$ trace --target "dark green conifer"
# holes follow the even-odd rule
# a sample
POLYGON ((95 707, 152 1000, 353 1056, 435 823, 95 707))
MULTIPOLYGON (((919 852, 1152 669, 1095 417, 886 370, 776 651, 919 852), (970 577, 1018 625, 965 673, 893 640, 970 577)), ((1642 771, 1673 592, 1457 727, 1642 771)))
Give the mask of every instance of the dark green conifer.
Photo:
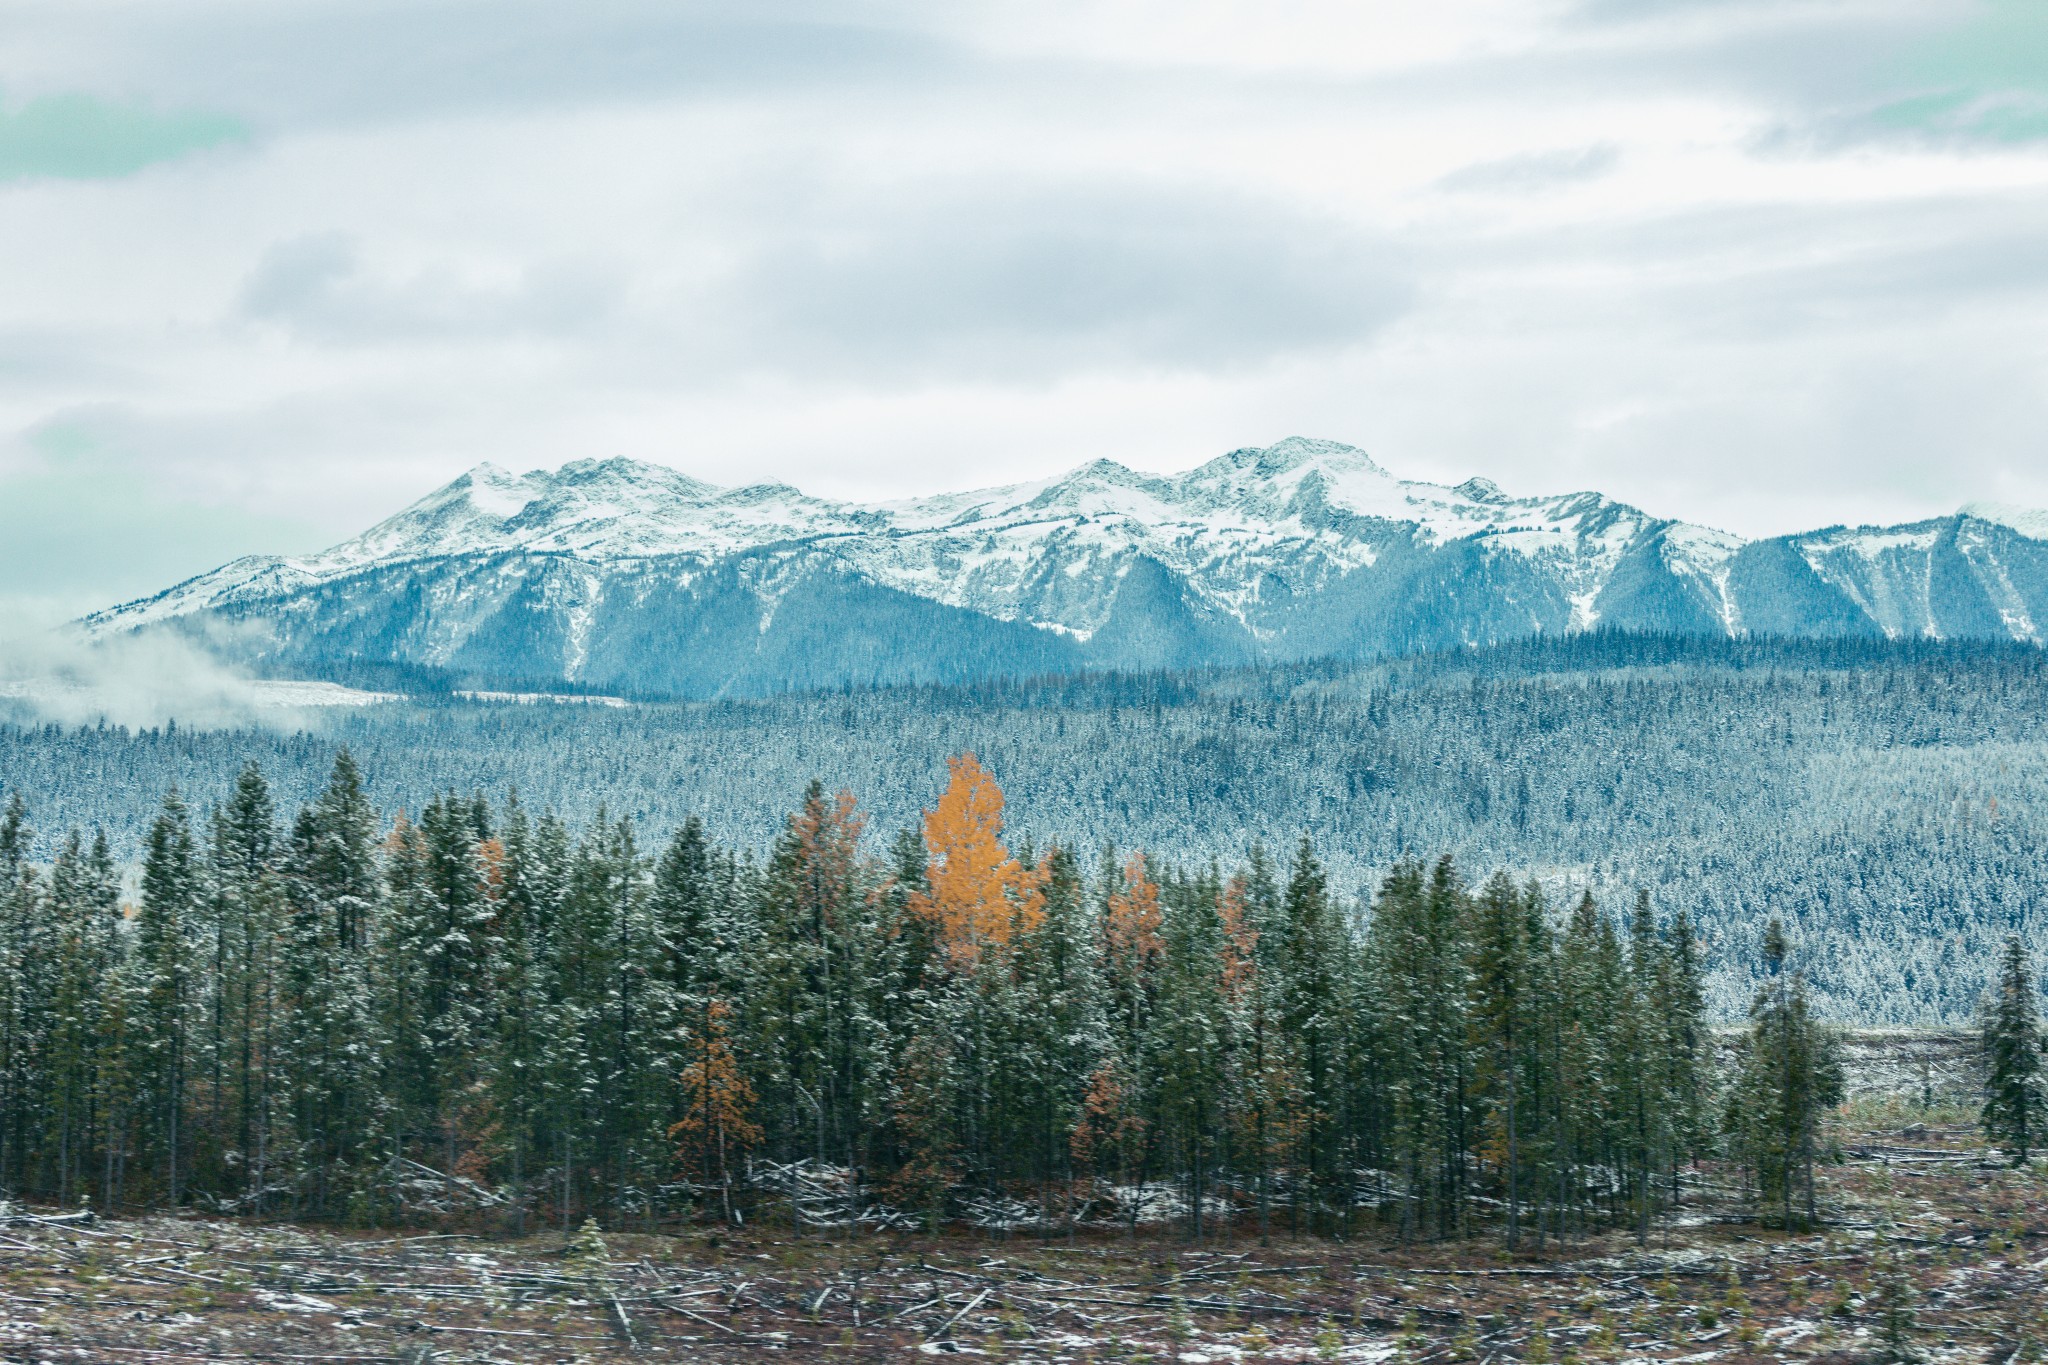
POLYGON ((160 1194, 174 1206, 181 1202, 187 1141, 185 1132, 188 1074, 197 1011, 202 1003, 203 967, 193 935, 205 901, 205 890, 188 811, 175 787, 167 795, 146 839, 135 931, 135 999, 131 1010, 143 1158, 157 1170, 160 1194))
POLYGON ((2029 957, 2017 934, 2007 936, 2002 950, 1997 985, 1985 1005, 1981 1027, 1981 1048, 1986 1094, 1981 1121, 1988 1139, 2006 1149, 2015 1165, 2025 1165, 2043 1137, 2044 1097, 2037 990, 2029 957))
POLYGON ((1813 1172, 1821 1154, 1822 1126, 1827 1111, 1842 1099, 1843 1086, 1838 1043, 1832 1031, 1813 1016, 1803 973, 1789 968, 1790 944, 1781 922, 1775 916, 1767 926, 1762 945, 1765 980, 1756 993, 1738 1074, 1730 1092, 1725 1125, 1733 1147, 1754 1181, 1763 1214, 1787 1228, 1809 1227, 1819 1218, 1813 1172))

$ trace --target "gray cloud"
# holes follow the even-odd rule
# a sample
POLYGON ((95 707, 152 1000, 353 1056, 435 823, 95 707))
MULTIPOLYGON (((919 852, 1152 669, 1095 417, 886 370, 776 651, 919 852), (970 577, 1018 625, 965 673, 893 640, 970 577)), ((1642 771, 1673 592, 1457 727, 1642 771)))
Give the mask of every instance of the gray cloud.
POLYGON ((827 376, 1031 377, 1098 367, 1234 367, 1365 342, 1412 304, 1406 252, 1383 236, 1245 197, 1178 185, 1026 185, 982 177, 893 186, 887 195, 801 183, 784 185, 767 215, 777 227, 730 254, 729 264, 674 283, 643 263, 636 278, 621 264, 550 264, 487 282, 464 277, 453 261, 402 273, 372 269, 358 240, 324 233, 271 245, 243 284, 237 313, 315 343, 346 345, 536 336, 558 341, 580 334, 623 366, 670 366, 706 383, 738 371, 827 376))
POLYGON ((47 325, 0 327, 0 394, 38 395, 82 385, 131 383, 137 376, 136 368, 110 355, 110 338, 88 334, 78 329, 47 325))
POLYGON ((378 274, 366 266, 359 242, 347 234, 325 233, 292 239, 269 247, 244 285, 238 305, 242 316, 323 340, 356 343, 428 337, 501 336, 520 332, 560 337, 586 331, 616 309, 620 286, 610 271, 591 262, 546 262, 516 271, 511 278, 488 281, 466 277, 451 264, 411 272, 378 274))
POLYGON ((1413 292, 1404 252, 1382 236, 1254 200, 1182 186, 1028 185, 978 178, 882 196, 831 196, 811 206, 806 231, 770 243, 721 292, 719 311, 743 332, 751 319, 754 363, 777 368, 986 376, 1045 375, 1106 366, 1229 367, 1365 342, 1411 305, 1413 292))
MULTIPOLYGON (((246 0, 188 0, 171 9, 145 1, 125 5, 118 21, 104 14, 89 55, 96 65, 116 64, 129 78, 184 99, 217 98, 221 89, 233 90, 239 109, 283 125, 377 123, 462 113, 624 103, 654 97, 868 86, 889 87, 945 75, 974 64, 972 53, 882 6, 864 7, 861 19, 850 18, 845 8, 800 0, 720 0, 710 3, 639 0, 568 6, 537 0, 453 0, 428 6, 392 0, 313 0, 285 5, 246 0)), ((55 63, 74 59, 75 10, 60 0, 24 1, 9 18, 25 42, 42 37, 55 63)))
POLYGON ((1885 203, 1715 205, 1633 221, 1528 233, 1477 250, 1461 244, 1456 265, 1432 258, 1433 267, 1513 275, 1528 295, 1577 300, 1578 324, 1643 327, 1650 320, 1665 335, 1720 343, 1799 336, 1817 346, 1873 328, 1924 323, 1953 314, 2034 313, 2048 303, 2048 193, 1988 192, 1885 203), (1627 289, 1589 291, 1586 276, 1600 271, 1630 277, 1627 289))

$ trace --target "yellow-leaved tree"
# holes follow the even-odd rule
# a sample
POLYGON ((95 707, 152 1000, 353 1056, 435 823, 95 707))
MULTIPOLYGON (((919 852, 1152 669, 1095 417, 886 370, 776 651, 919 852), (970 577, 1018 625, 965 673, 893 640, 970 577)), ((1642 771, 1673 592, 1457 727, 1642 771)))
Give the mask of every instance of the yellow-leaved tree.
POLYGON ((680 1079, 687 1106, 685 1117, 668 1130, 687 1175, 717 1181, 725 1221, 732 1223, 732 1165, 737 1157, 763 1140, 762 1129, 749 1117, 756 1098, 727 1035, 732 1006, 713 996, 705 1006, 703 1026, 689 1041, 690 1060, 680 1079))
POLYGON ((927 889, 909 896, 910 909, 929 923, 945 964, 959 972, 972 971, 987 953, 1004 953, 1018 937, 1034 931, 1044 920, 1042 887, 1048 874, 1047 866, 1025 867, 1012 856, 1001 840, 1005 796, 971 751, 948 760, 950 782, 936 805, 924 815, 924 835, 928 852, 927 889))

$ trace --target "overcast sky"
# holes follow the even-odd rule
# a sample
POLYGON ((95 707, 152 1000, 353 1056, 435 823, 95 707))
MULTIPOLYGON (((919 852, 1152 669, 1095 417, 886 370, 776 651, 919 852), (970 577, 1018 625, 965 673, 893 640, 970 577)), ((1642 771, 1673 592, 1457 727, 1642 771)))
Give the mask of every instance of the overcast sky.
POLYGON ((0 599, 68 612, 155 588, 244 552, 310 550, 352 533, 482 459, 520 469, 626 454, 727 484, 777 478, 821 494, 881 497, 1045 476, 1101 455, 1164 471, 1295 433, 1350 440, 1407 477, 1489 476, 1514 493, 1596 488, 1651 510, 1753 534, 1941 514, 1972 498, 2048 505, 2048 10, 2037 0, 1401 0, 1378 4, 1121 0, 827 4, 478 0, 10 0, 0 11, 0 599))

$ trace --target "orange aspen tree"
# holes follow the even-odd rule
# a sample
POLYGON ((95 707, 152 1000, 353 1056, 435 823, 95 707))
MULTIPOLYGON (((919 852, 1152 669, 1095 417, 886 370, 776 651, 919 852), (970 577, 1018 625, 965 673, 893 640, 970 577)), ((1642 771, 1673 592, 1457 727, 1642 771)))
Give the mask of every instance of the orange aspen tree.
POLYGON ((1004 799, 1001 789, 970 751, 948 760, 951 780, 935 807, 924 815, 924 833, 929 856, 927 874, 928 892, 915 892, 908 898, 911 910, 930 923, 946 964, 959 973, 971 972, 986 951, 1003 952, 1018 936, 1032 933, 1044 920, 1042 891, 1047 867, 1026 868, 1013 857, 1001 841, 1004 799))
POLYGON ((1106 1166, 1121 1166, 1127 1145, 1142 1136, 1147 1126, 1143 1118, 1129 1111, 1125 1086, 1116 1062, 1110 1060, 1100 1063, 1089 1079, 1080 1115, 1070 1135, 1070 1149, 1076 1165, 1085 1170, 1099 1170, 1106 1166))
POLYGON ((763 1141, 762 1129, 749 1118, 756 1097, 738 1064, 726 1032, 731 1005, 715 997, 706 1004, 703 1029, 691 1042, 692 1059, 682 1072, 681 1083, 687 1102, 685 1117, 670 1129, 669 1137, 678 1142, 678 1153, 687 1174, 717 1178, 725 1221, 732 1222, 731 1167, 733 1157, 763 1141))
POLYGON ((1123 868, 1124 889, 1109 896, 1103 931, 1108 960, 1113 976, 1134 988, 1147 981, 1164 960, 1165 946, 1161 931, 1163 922, 1159 886, 1149 878, 1145 855, 1141 852, 1129 856, 1123 868))
POLYGON ((1276 1037, 1256 959, 1260 932, 1251 921, 1244 875, 1232 876, 1218 896, 1217 913, 1222 934, 1220 986, 1231 1018, 1232 1043, 1229 1069, 1228 1118, 1243 1151, 1254 1157, 1260 1237, 1268 1235, 1270 1211, 1268 1180, 1270 1170, 1300 1136, 1303 1121, 1298 1081, 1287 1062, 1284 1042, 1276 1037))
POLYGON ((507 852, 503 840, 493 837, 476 844, 476 857, 479 873, 479 891, 484 900, 493 907, 498 906, 504 897, 508 860, 507 852))
POLYGON ((813 929, 836 928, 852 906, 854 887, 858 884, 859 844, 865 825, 852 792, 843 790, 828 799, 815 789, 807 795, 803 808, 788 818, 799 870, 796 888, 798 908, 814 922, 813 929))
POLYGON ((1255 953, 1261 933, 1250 923, 1246 898, 1246 881, 1241 873, 1230 878, 1218 898, 1218 916, 1223 938, 1221 953, 1222 960, 1221 987, 1227 1002, 1234 1006, 1241 1004, 1257 985, 1258 977, 1255 953))

